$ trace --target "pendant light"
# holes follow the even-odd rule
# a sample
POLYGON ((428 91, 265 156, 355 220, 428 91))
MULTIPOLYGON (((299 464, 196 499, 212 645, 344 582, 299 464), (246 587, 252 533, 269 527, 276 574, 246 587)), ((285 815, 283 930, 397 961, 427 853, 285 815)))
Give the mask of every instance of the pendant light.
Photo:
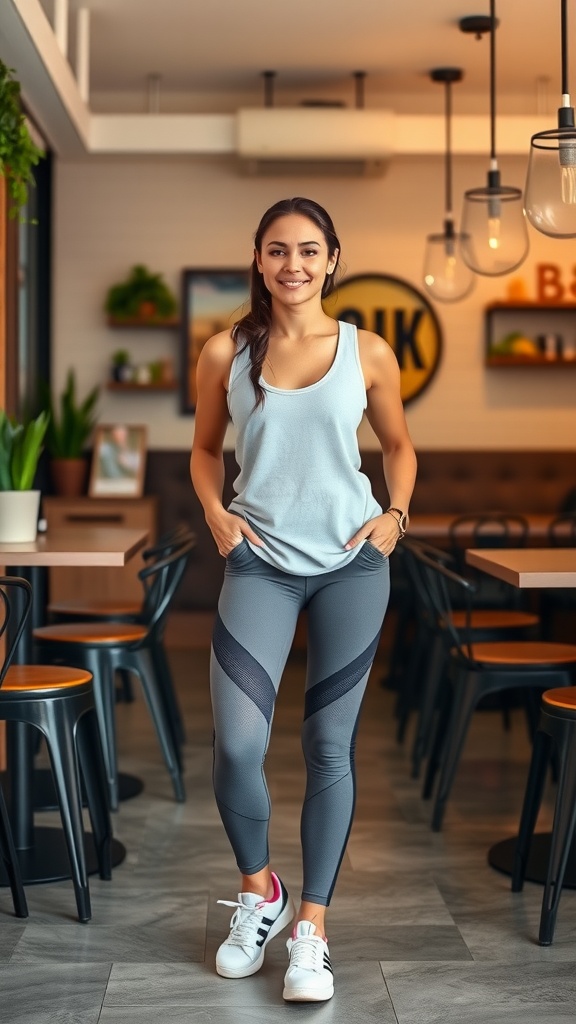
POLYGON ((456 302, 468 295, 473 288, 475 280, 472 272, 463 260, 461 250, 461 236, 455 231, 452 207, 451 112, 452 114, 451 89, 453 83, 461 81, 463 74, 461 68, 445 68, 433 69, 430 74, 431 81, 443 83, 445 87, 445 110, 446 132, 445 165, 445 212, 443 233, 428 234, 424 262, 424 284, 427 290, 434 299, 444 302, 456 302))
POLYGON ((531 224, 543 234, 558 238, 576 238, 576 140, 575 113, 568 90, 568 61, 567 0, 561 0, 561 54, 562 68, 561 72, 562 104, 558 111, 558 129, 537 133, 532 137, 526 185, 526 214, 531 224))
POLYGON ((468 190, 465 194, 461 229, 463 258, 469 267, 476 273, 487 276, 498 276, 511 272, 522 263, 528 253, 528 236, 521 189, 502 186, 496 153, 495 135, 496 79, 495 41, 496 29, 495 0, 490 0, 490 16, 488 20, 490 39, 490 115, 491 137, 490 162, 486 187, 468 190))

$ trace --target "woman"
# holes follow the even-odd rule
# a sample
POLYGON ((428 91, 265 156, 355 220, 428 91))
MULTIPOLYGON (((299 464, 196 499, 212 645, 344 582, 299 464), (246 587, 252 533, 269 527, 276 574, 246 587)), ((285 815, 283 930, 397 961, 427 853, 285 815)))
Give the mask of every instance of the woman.
POLYGON ((215 731, 214 787, 219 810, 242 876, 229 937, 217 950, 216 969, 220 976, 238 978, 252 975, 262 966, 266 944, 291 921, 295 910, 282 882, 270 869, 268 845, 269 800, 263 770, 277 690, 301 609, 307 609, 309 648, 302 741, 308 781, 302 813, 303 892, 289 945, 290 958, 282 996, 290 1001, 324 1001, 334 993, 324 922, 351 827, 354 801, 354 739, 363 695, 378 642, 389 594, 388 558, 405 529, 417 466, 400 399, 399 370, 393 351, 379 336, 333 319, 324 312, 321 300, 333 291, 341 247, 328 213, 312 200, 297 198, 278 202, 265 213, 256 233, 251 278, 251 311, 230 330, 214 335, 204 346, 196 368, 198 397, 191 464, 192 480, 220 555, 227 561, 214 632, 211 665, 211 689, 215 731), (361 473, 356 432, 364 410, 380 442, 390 507, 384 512, 373 497, 368 479, 361 473), (237 432, 235 497, 227 510, 223 505, 223 440, 230 415, 237 432))

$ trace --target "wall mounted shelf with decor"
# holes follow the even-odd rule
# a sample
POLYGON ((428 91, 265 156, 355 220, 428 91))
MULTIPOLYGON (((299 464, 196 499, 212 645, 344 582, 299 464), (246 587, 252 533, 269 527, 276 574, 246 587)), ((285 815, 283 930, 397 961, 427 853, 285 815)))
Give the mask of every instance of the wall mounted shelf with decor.
POLYGON ((152 328, 177 329, 181 326, 180 320, 176 319, 163 319, 141 318, 122 319, 108 318, 107 323, 109 327, 113 328, 148 329, 152 328))
POLYGON ((172 392, 176 390, 177 384, 175 381, 167 383, 160 383, 140 384, 136 382, 126 382, 108 381, 106 385, 106 389, 112 391, 128 391, 151 392, 172 392))
POLYGON ((540 303, 528 301, 495 302, 485 308, 486 345, 485 352, 485 365, 489 367, 576 367, 576 303, 540 303))

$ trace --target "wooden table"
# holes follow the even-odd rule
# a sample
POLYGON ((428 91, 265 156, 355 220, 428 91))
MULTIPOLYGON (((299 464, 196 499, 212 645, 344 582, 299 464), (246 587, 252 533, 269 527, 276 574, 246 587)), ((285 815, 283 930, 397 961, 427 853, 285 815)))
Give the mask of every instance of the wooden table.
POLYGON ((467 563, 521 589, 542 587, 551 588, 565 588, 576 587, 576 548, 526 548, 522 549, 467 549, 466 554, 467 563))
MULTIPOLYGON (((465 561, 472 566, 521 589, 542 587, 551 588, 576 588, 576 548, 559 548, 527 549, 467 549, 465 561)), ((544 884, 546 880, 551 838, 551 833, 536 833, 533 837, 526 872, 526 879, 544 884)), ((512 837, 499 842, 490 848, 487 861, 496 869, 508 875, 512 874, 517 837, 512 837)), ((564 881, 564 887, 576 888, 576 845, 572 845, 564 881)))
MULTIPOLYGON (((17 649, 16 660, 23 664, 32 660, 32 632, 35 627, 43 624, 46 604, 46 569, 55 566, 124 566, 146 543, 149 531, 120 528, 83 526, 77 529, 53 529, 29 543, 14 544, 0 543, 0 564, 10 565, 7 574, 22 576, 30 580, 33 590, 33 602, 25 633, 17 649)), ((7 729, 12 824, 24 882, 31 883, 70 878, 68 859, 62 831, 56 828, 34 827, 33 814, 33 730, 21 723, 10 723, 7 729)), ((89 874, 99 870, 91 842, 87 850, 87 865, 89 874)), ((118 863, 126 853, 121 844, 114 840, 113 862, 118 863)))

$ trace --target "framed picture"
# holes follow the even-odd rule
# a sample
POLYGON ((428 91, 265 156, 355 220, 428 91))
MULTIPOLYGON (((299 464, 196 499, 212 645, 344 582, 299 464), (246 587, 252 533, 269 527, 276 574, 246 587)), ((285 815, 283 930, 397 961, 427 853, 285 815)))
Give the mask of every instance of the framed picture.
POLYGON ((88 494, 92 497, 141 497, 143 493, 146 455, 146 427, 142 425, 109 424, 96 426, 88 494))
POLYGON ((249 289, 249 271, 233 269, 184 269, 183 274, 181 360, 180 374, 181 390, 181 413, 193 414, 196 404, 196 364, 203 345, 214 334, 229 328, 248 311, 249 289))

